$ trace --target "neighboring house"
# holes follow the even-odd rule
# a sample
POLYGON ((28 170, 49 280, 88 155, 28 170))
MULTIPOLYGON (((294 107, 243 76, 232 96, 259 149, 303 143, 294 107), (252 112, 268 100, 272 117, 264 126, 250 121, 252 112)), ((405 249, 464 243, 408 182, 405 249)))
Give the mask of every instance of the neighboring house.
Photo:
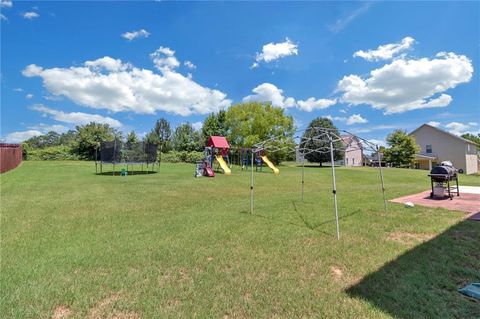
POLYGON ((478 172, 478 147, 476 143, 427 124, 422 125, 409 134, 415 139, 417 144, 421 149, 415 159, 415 167, 419 169, 431 169, 433 165, 441 163, 443 161, 451 161, 455 168, 462 171, 466 174, 474 174, 478 172))
POLYGON ((363 160, 364 157, 363 152, 363 148, 361 143, 357 137, 349 135, 343 135, 341 137, 346 147, 345 151, 345 155, 343 161, 344 166, 352 167, 363 166, 364 161, 363 160))

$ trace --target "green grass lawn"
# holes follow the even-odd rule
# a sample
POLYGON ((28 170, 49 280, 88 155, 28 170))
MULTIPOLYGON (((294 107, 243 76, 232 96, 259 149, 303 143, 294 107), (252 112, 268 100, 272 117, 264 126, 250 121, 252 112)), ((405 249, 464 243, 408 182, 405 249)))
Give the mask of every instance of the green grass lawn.
MULTIPOLYGON (((218 175, 214 178, 193 178, 194 164, 163 164, 159 173, 124 177, 96 174, 92 162, 24 162, 20 167, 1 176, 1 313, 3 318, 49 318, 63 313, 75 318, 261 318, 269 317, 376 318, 478 318, 480 304, 462 296, 455 290, 470 281, 480 282, 480 222, 464 221, 464 213, 423 207, 405 208, 401 204, 389 203, 389 212, 384 215, 378 170, 369 168, 337 168, 337 177, 341 239, 336 241, 330 168, 305 167, 305 200, 301 201, 300 167, 280 166, 281 174, 276 176, 267 170, 255 174, 255 210, 253 215, 249 213, 249 173, 234 167, 232 176, 218 175)), ((385 169, 385 180, 388 199, 429 189, 430 183, 426 171, 394 169, 385 169)), ((461 185, 480 185, 479 176, 460 176, 461 185)))

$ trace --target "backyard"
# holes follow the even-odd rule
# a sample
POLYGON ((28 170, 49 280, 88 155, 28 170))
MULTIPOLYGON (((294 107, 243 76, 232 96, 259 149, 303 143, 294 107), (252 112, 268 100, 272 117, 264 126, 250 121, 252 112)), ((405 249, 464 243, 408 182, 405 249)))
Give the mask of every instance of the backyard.
MULTIPOLYGON (((456 290, 469 282, 480 282, 480 222, 464 221, 465 213, 417 206, 411 209, 390 201, 385 215, 378 169, 369 168, 337 168, 337 185, 340 219, 340 240, 336 241, 330 167, 305 167, 305 199, 301 200, 301 169, 294 164, 280 166, 280 175, 275 175, 267 168, 255 174, 255 211, 250 215, 250 173, 234 166, 231 177, 218 174, 213 178, 194 178, 194 164, 162 164, 159 173, 128 176, 95 175, 94 162, 58 161, 26 161, 20 167, 1 176, 1 312, 5 318, 139 318, 159 317, 240 318, 278 317, 367 318, 473 318, 479 314, 480 304, 459 294, 456 290)), ((428 171, 397 169, 384 169, 387 198, 391 199, 429 189, 428 171)), ((480 186, 480 177, 461 175, 460 185, 480 186)))

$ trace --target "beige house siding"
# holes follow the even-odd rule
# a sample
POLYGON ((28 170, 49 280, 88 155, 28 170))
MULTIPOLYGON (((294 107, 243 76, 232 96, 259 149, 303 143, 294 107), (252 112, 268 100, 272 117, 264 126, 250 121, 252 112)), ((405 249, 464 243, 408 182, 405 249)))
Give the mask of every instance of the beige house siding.
POLYGON ((350 137, 342 137, 347 145, 350 145, 345 149, 344 165, 350 167, 354 167, 363 166, 363 151, 361 147, 361 144, 355 139, 351 140, 353 139, 350 137))
POLYGON ((458 169, 462 169, 467 174, 472 174, 477 172, 477 163, 473 164, 473 156, 467 156, 467 154, 477 156, 477 149, 475 145, 463 141, 447 133, 428 125, 423 125, 411 134, 409 134, 415 138, 417 144, 421 149, 419 153, 422 155, 433 156, 437 157, 437 162, 439 163, 443 161, 451 161, 454 166, 458 169), (427 153, 427 145, 431 145, 431 153, 427 153), (467 160, 469 164, 467 166, 467 160))
POLYGON ((474 174, 478 172, 478 156, 476 155, 467 154, 466 157, 466 166, 465 173, 468 174, 474 174))

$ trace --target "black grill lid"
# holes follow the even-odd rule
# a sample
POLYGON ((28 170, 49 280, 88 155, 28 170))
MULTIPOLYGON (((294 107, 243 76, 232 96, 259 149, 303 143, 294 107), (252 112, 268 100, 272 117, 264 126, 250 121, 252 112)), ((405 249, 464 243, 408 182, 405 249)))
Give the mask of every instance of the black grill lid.
POLYGON ((445 175, 452 176, 456 174, 456 170, 453 167, 449 166, 436 166, 435 168, 434 166, 430 172, 431 175, 445 175))

